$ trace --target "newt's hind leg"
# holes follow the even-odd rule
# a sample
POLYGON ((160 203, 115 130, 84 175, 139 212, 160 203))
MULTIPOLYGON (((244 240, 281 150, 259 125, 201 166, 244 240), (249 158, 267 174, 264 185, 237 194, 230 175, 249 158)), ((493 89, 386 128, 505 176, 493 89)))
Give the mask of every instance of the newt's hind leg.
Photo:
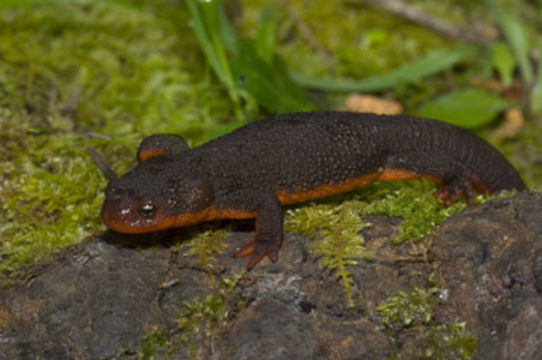
POLYGON ((482 186, 477 176, 476 176, 448 154, 431 153, 431 154, 417 151, 389 156, 381 176, 379 179, 385 181, 395 180, 390 174, 399 173, 404 175, 396 180, 420 177, 433 181, 442 187, 434 194, 446 207, 455 202, 463 195, 467 203, 471 205, 475 189, 480 192, 488 192, 487 188, 482 186))

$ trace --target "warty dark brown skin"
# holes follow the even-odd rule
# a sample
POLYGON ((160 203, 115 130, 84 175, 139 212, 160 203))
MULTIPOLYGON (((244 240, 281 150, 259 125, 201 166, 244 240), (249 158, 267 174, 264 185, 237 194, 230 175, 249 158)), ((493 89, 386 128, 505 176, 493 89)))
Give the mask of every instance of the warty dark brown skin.
POLYGON ((365 186, 374 181, 387 181, 425 177, 441 185, 437 195, 447 206, 463 195, 469 203, 475 191, 489 193, 512 189, 523 190, 525 186, 519 175, 500 153, 484 141, 468 132, 441 122, 403 116, 384 116, 338 112, 315 112, 283 115, 258 121, 191 150, 179 136, 165 134, 148 137, 141 144, 138 150, 139 165, 120 178, 113 176, 106 190, 106 197, 102 211, 102 219, 109 228, 122 233, 141 233, 194 224, 215 219, 242 219, 255 218, 255 236, 250 242, 236 252, 236 257, 248 257, 246 268, 251 269, 265 256, 276 262, 283 235, 283 218, 281 205, 299 202, 345 192, 365 186))

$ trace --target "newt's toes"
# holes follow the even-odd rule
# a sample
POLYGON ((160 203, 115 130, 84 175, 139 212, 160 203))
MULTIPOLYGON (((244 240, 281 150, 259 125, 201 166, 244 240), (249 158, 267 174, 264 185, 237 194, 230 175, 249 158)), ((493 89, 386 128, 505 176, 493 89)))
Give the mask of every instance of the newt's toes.
POLYGON ((234 257, 237 258, 249 256, 245 265, 247 270, 249 271, 256 265, 266 256, 273 262, 276 262, 278 259, 278 249, 271 246, 262 245, 261 243, 253 242, 249 242, 235 252, 234 257))
POLYGON ((245 257, 250 255, 254 253, 255 251, 255 246, 254 242, 249 242, 240 248, 234 253, 234 257, 237 258, 245 257))
POLYGON ((443 205, 447 207, 454 203, 463 195, 468 205, 472 204, 473 196, 473 188, 471 182, 468 180, 464 180, 462 181, 454 181, 448 184, 443 186, 435 195, 438 199, 442 201, 443 205))
POLYGON ((256 254, 252 254, 247 260, 245 264, 245 266, 248 272, 249 271, 253 269, 255 265, 256 265, 264 258, 266 254, 260 254, 254 253, 256 254))

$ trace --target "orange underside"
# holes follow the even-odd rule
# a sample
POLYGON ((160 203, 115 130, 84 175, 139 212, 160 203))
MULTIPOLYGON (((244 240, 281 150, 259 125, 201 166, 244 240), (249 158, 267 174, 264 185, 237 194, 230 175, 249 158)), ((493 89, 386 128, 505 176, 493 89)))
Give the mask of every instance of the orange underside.
POLYGON ((365 187, 374 181, 390 181, 414 179, 423 177, 435 182, 441 182, 438 178, 407 171, 391 169, 377 172, 369 173, 359 177, 350 179, 343 183, 337 184, 326 184, 313 189, 306 190, 304 189, 300 189, 293 191, 280 190, 276 193, 279 199, 282 204, 289 204, 306 201, 323 197, 352 191, 352 190, 365 187))
POLYGON ((139 162, 144 162, 151 158, 152 158, 165 155, 164 154, 164 150, 162 149, 149 149, 145 150, 141 150, 138 154, 138 158, 139 162))
MULTIPOLYGON (((280 190, 275 193, 282 204, 291 204, 343 193, 367 186, 374 181, 391 181, 413 179, 423 177, 433 182, 440 183, 440 179, 436 177, 400 170, 395 170, 391 169, 377 172, 369 173, 359 177, 350 179, 343 183, 337 184, 327 184, 311 189, 297 189, 293 191, 285 190, 280 190)), ((206 221, 218 219, 246 219, 255 218, 257 214, 256 211, 241 211, 233 209, 219 209, 211 207, 189 214, 185 214, 164 218, 156 225, 139 228, 135 228, 125 224, 115 222, 110 220, 105 222, 109 227, 117 231, 128 233, 141 233, 161 230, 173 227, 194 225, 206 221)), ((145 157, 150 152, 143 152, 143 158, 146 159, 153 156, 145 157)))
POLYGON ((163 230, 174 227, 188 226, 211 220, 220 219, 247 219, 256 217, 256 212, 245 212, 232 209, 223 209, 219 210, 211 207, 192 213, 162 218, 157 224, 138 227, 133 226, 120 221, 116 221, 108 216, 103 217, 104 221, 109 228, 122 233, 144 233, 163 230))
POLYGON ((491 194, 492 192, 490 188, 483 184, 477 179, 473 181, 472 180, 472 185, 477 192, 484 194, 491 194))

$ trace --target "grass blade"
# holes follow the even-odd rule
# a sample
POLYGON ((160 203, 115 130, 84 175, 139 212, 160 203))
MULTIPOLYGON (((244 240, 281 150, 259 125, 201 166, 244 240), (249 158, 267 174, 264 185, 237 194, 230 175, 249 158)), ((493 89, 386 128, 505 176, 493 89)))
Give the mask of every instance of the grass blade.
POLYGON ((199 9, 195 1, 196 0, 185 0, 191 15, 192 27, 197 40, 201 48, 204 53, 206 58, 209 62, 215 73, 221 81, 225 81, 225 77, 220 65, 216 51, 213 46, 212 41, 207 33, 205 25, 199 9))
POLYGON ((229 46, 236 46, 232 37, 234 33, 229 31, 230 27, 224 14, 220 15, 222 11, 219 1, 199 1, 199 7, 195 0, 185 0, 192 18, 193 31, 200 46, 217 77, 227 88, 228 94, 234 105, 237 120, 244 120, 245 116, 241 109, 241 97, 235 85, 231 67, 221 33, 221 30, 227 30, 228 34, 226 38, 229 46))
POLYGON ((480 48, 473 45, 460 45, 451 49, 434 52, 422 58, 404 65, 385 74, 369 77, 363 80, 335 79, 327 79, 305 75, 297 73, 291 73, 291 78, 298 84, 305 87, 328 91, 334 91, 351 92, 355 91, 364 92, 370 92, 379 91, 395 87, 397 85, 419 81, 428 76, 436 74, 453 66, 467 57, 479 52, 480 48))
POLYGON ((268 63, 272 63, 275 52, 276 34, 277 23, 276 21, 277 15, 277 9, 269 3, 267 3, 262 10, 256 36, 255 42, 258 55, 261 59, 268 63))
POLYGON ((237 88, 244 90, 253 96, 257 103, 274 113, 283 113, 306 110, 314 110, 315 106, 307 98, 303 90, 288 77, 285 64, 279 56, 275 55, 269 63, 258 56, 255 42, 249 39, 245 39, 242 43, 240 55, 232 59, 232 68, 235 75, 237 88))
POLYGON ((527 85, 531 85, 534 79, 533 70, 530 62, 529 53, 529 42, 526 30, 520 20, 514 15, 510 9, 506 9, 500 4, 498 0, 486 0, 487 6, 495 16, 500 28, 518 63, 523 80, 527 85))
POLYGON ((516 68, 517 62, 515 57, 510 50, 509 46, 503 42, 496 42, 490 45, 491 61, 493 66, 499 74, 502 84, 506 87, 512 86, 514 72, 516 68))
POLYGON ((219 12, 220 37, 225 47, 231 55, 238 55, 239 51, 239 42, 237 37, 223 7, 220 7, 219 12))
MULTIPOLYGON (((542 61, 539 60, 536 79, 531 90, 529 102, 530 102, 530 109, 533 114, 540 114, 542 111, 542 61)), ((542 40, 540 40, 538 45, 539 51, 542 55, 542 40)))

